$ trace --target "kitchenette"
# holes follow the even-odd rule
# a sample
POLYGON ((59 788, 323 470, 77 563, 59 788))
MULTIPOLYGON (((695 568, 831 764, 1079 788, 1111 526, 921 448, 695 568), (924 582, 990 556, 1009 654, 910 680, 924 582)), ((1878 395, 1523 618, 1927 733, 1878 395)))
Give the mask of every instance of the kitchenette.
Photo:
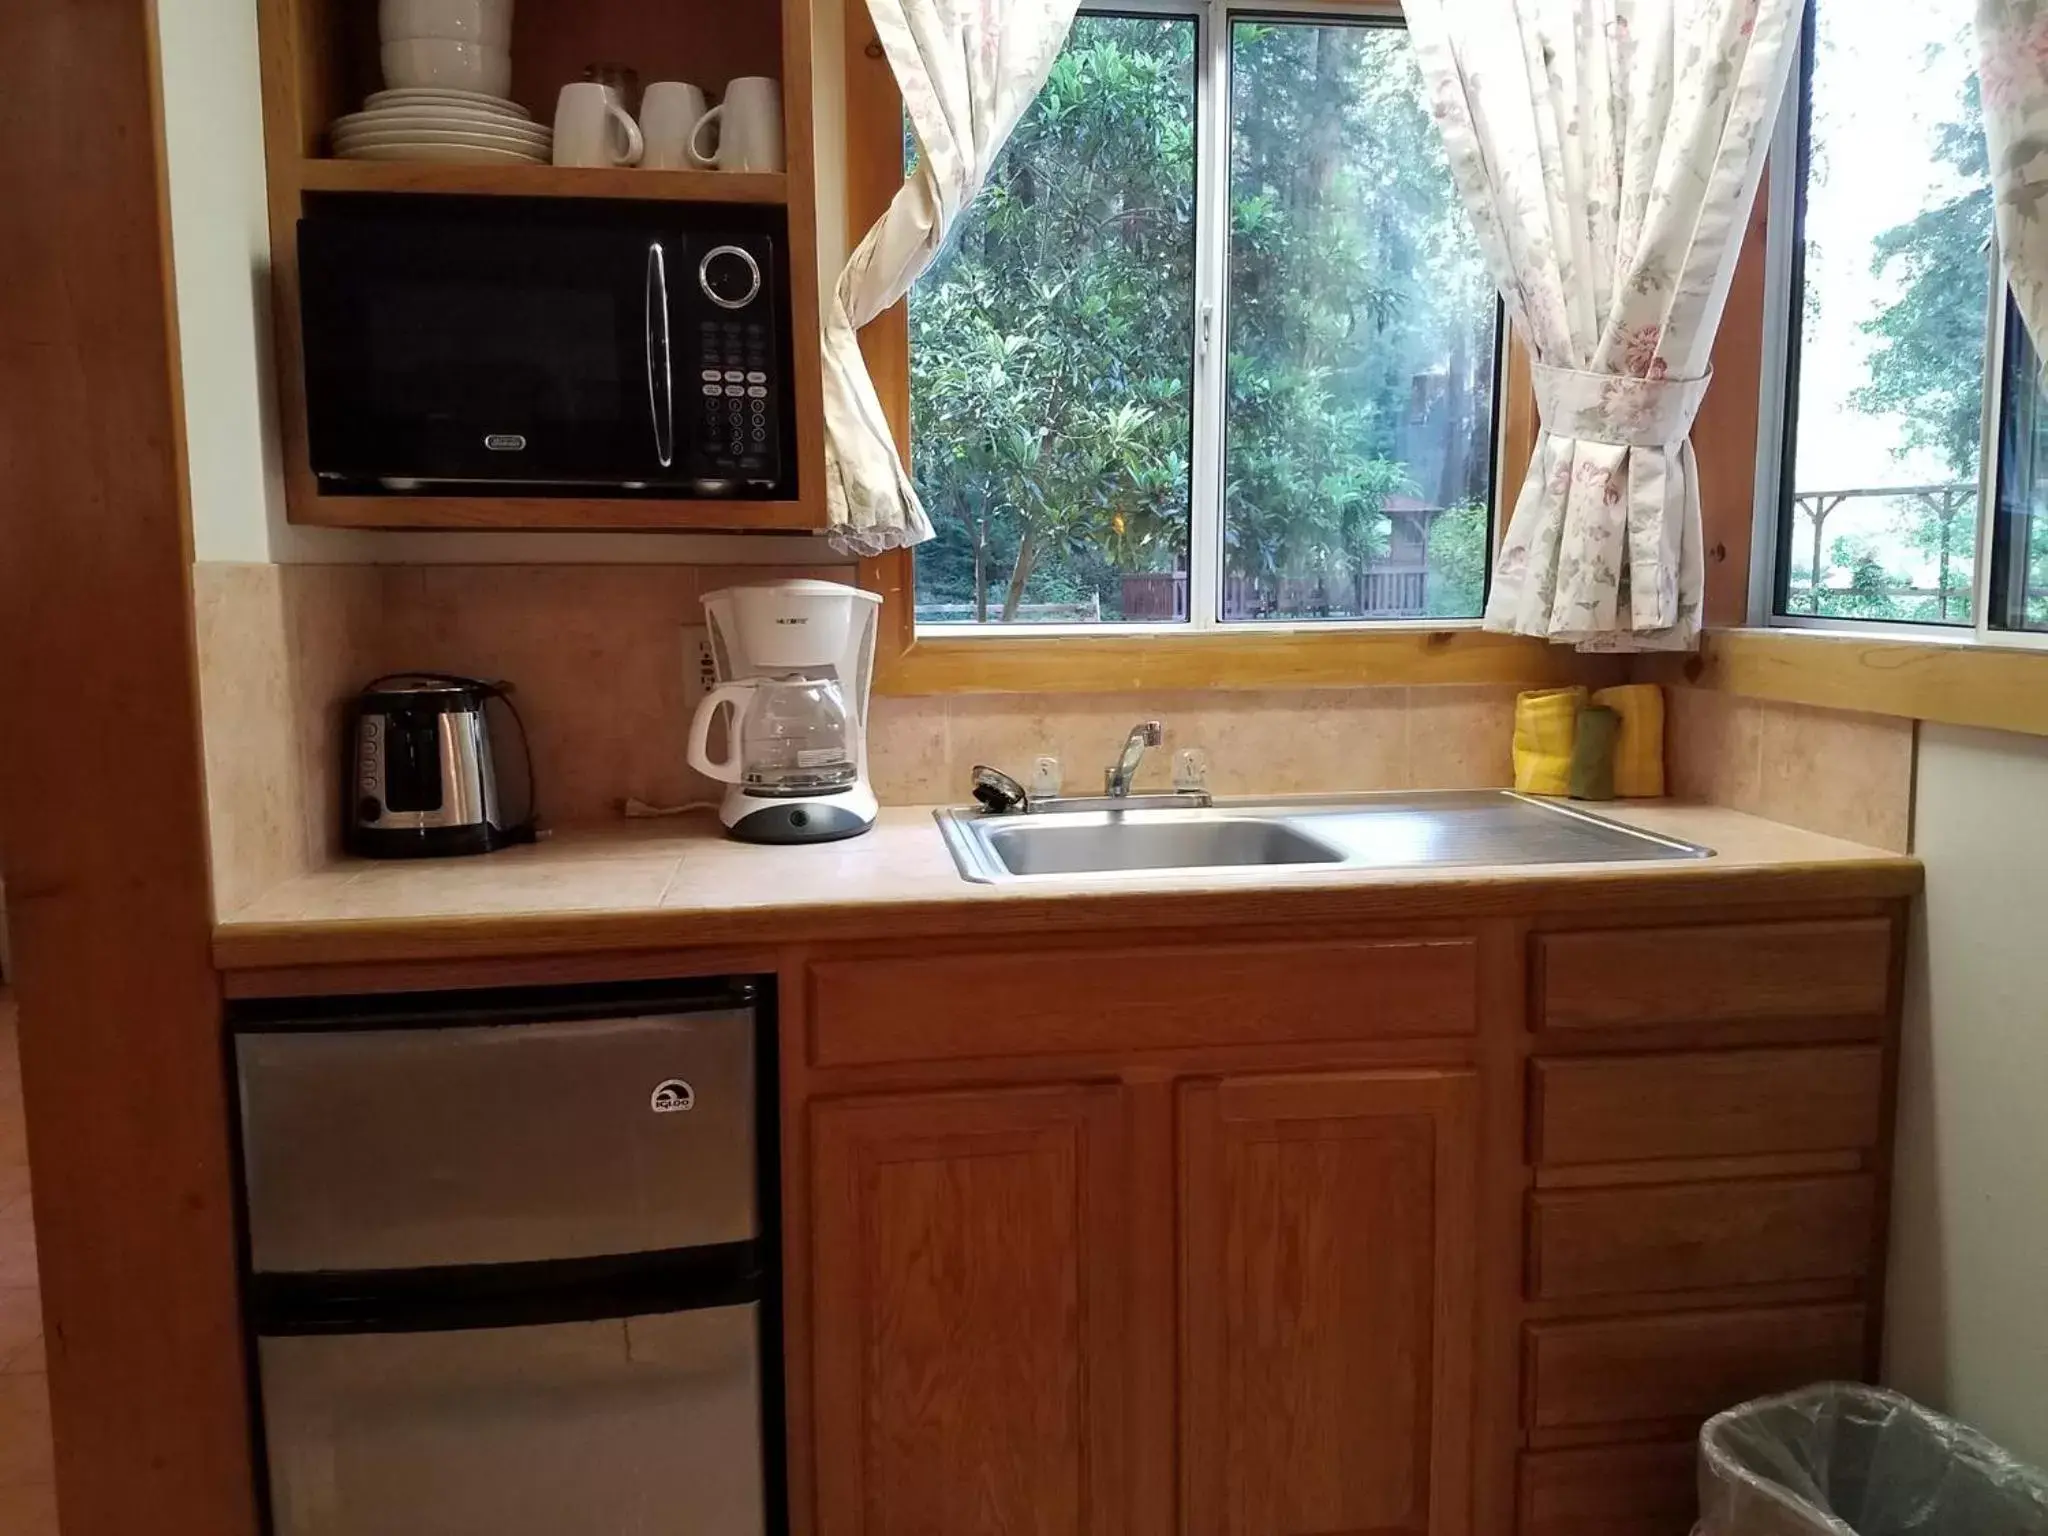
MULTIPOLYGON (((1065 450, 960 421, 958 464, 909 434, 913 395, 1028 374, 1031 333, 950 368, 856 277, 931 259, 868 229, 921 199, 895 68, 917 29, 857 0, 229 0, 131 9, 90 0, 118 103, 104 124, 50 92, 53 123, 111 169, 89 186, 51 154, 37 188, 57 212, 11 313, 72 352, 103 406, 84 423, 41 401, 10 460, 29 499, 78 507, 22 540, 0 654, 74 662, 12 669, 10 708, 48 730, 14 749, 1 808, 63 1536, 950 1536, 961 1532, 1681 1536, 1698 1518, 1700 1425, 1739 1402, 1829 1379, 1933 1390, 1934 1252, 1929 1054, 1960 938, 1936 909, 1970 801, 1940 732, 2048 732, 2025 687, 1944 682, 1881 640, 1832 665, 1745 650, 1757 364, 1730 345, 1699 421, 1698 654, 1532 639, 1450 610, 1446 530, 1476 507, 1485 566, 1540 433, 1527 352, 1501 334, 1400 381, 1406 423, 1479 441, 1497 523, 1441 470, 1375 488, 1372 567, 1239 579, 1240 529, 1197 512, 1166 543, 1123 490, 1101 490, 1099 549, 1068 521, 1004 545, 956 520, 924 546, 866 524, 875 442, 904 478, 1002 475, 1065 450), (1400 620, 1357 614, 1409 558, 1434 561, 1400 620)), ((1087 481, 1232 509, 1220 342, 1191 354, 1187 490, 1093 459, 1087 481)), ((1102 24, 1187 16, 1188 131, 1228 164, 1231 127, 1201 92, 1265 35, 1223 3, 1143 4, 1102 24)), ((1727 324, 1763 326, 1761 222, 1727 324)), ((1343 7, 1321 30, 1400 38, 1399 7, 1343 7)), ((1107 38, 1049 89, 1118 81, 1107 38)), ((1159 213, 1118 191, 1086 241, 1159 213)), ((1164 200, 1228 206, 1193 178, 1164 200)))

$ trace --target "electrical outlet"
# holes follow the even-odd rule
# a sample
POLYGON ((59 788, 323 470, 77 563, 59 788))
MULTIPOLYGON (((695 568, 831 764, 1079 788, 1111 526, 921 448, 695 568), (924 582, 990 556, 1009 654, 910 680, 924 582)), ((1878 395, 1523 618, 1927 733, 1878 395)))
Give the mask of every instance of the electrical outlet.
POLYGON ((1035 796, 1050 797, 1059 795, 1062 787, 1062 774, 1060 762, 1056 756, 1042 755, 1035 758, 1033 778, 1029 792, 1035 796))

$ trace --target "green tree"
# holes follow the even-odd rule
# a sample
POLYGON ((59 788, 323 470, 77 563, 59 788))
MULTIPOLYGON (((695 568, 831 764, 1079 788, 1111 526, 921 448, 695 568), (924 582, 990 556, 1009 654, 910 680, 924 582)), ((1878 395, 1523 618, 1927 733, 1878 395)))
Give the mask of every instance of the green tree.
POLYGON ((1871 256, 1872 272, 1897 283, 1897 296, 1860 328, 1877 340, 1868 360, 1868 383, 1852 392, 1851 403, 1862 412, 1897 415, 1901 426, 1897 451, 1934 450, 1958 480, 1976 478, 1982 425, 1984 348, 1992 205, 1979 89, 1973 74, 1956 120, 1941 124, 1934 133, 1933 157, 1967 183, 1967 189, 1879 235, 1871 256))
MULTIPOLYGON (((1120 618, 1126 574, 1187 570, 1195 240, 1194 24, 1186 19, 1085 15, 949 247, 911 296, 913 471, 939 535, 917 554, 919 606, 976 621, 1085 612, 1120 618)), ((1494 303, 1426 110, 1404 32, 1394 27, 1235 24, 1230 279, 1229 358, 1226 570, 1270 599, 1282 577, 1351 577, 1390 546, 1389 496, 1441 508, 1488 501, 1494 303)), ((1480 585, 1442 582, 1433 604, 1466 593, 1476 614, 1480 585)), ((1471 518, 1442 517, 1433 548, 1459 532, 1472 537, 1471 518)), ((1484 558, 1484 516, 1472 546, 1484 558)))
MULTIPOLYGON (((1493 295, 1446 165, 1407 37, 1399 28, 1238 22, 1233 29, 1231 304, 1225 516, 1227 570, 1252 581, 1283 575, 1353 575, 1388 545, 1387 499, 1401 494, 1441 508, 1488 496, 1493 295), (1435 455, 1419 452, 1414 424, 1435 413, 1435 455)), ((1470 519, 1439 520, 1438 547, 1471 534, 1470 519)))
MULTIPOLYGON (((1860 328, 1875 341, 1866 363, 1867 381, 1850 394, 1856 410, 1896 419, 1895 455, 1933 452, 1957 485, 1975 483, 1978 474, 1984 402, 1985 330, 1993 204, 1978 82, 1972 74, 1955 118, 1936 127, 1931 148, 1935 162, 1954 174, 1961 190, 1878 236, 1871 255, 1871 271, 1894 284, 1896 296, 1860 328)), ((1899 496, 1894 521, 1899 544, 1921 557, 1933 572, 1933 592, 1917 586, 1914 572, 1887 569, 1876 547, 1867 541, 1837 540, 1831 550, 1831 570, 1849 572, 1849 588, 1825 587, 1828 570, 1814 571, 1810 610, 1840 617, 1871 617, 1962 625, 1972 618, 1976 501, 1968 495, 1934 493, 1899 496)))
POLYGON ((925 595, 957 594, 964 573, 975 619, 1015 618, 1028 593, 1046 599, 1106 561, 1129 568, 1172 567, 1185 560, 1194 218, 1193 25, 1169 20, 1085 15, 948 252, 912 296, 913 469, 940 531, 939 547, 922 558, 925 595))

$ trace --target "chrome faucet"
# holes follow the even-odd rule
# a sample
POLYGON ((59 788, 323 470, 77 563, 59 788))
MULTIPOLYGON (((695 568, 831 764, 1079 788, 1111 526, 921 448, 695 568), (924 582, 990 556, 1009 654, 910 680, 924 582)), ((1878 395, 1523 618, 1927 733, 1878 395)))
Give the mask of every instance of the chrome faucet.
POLYGON ((1159 746, 1163 740, 1162 722, 1154 720, 1136 724, 1128 734, 1116 763, 1105 771, 1105 792, 1109 797, 1121 799, 1129 795, 1134 778, 1147 748, 1159 746))

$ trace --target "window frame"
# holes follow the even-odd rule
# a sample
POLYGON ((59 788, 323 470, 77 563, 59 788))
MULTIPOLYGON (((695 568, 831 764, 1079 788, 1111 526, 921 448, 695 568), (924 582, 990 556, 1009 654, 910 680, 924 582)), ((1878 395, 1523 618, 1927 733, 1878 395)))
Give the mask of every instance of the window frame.
POLYGON ((1807 0, 1801 19, 1798 59, 1774 131, 1764 195, 1767 208, 1767 290, 1764 317, 1764 365, 1760 373, 1754 547, 1763 557, 1752 561, 1748 620, 1754 627, 1993 649, 2048 650, 2048 632, 2008 628, 1992 623, 1993 571, 2005 474, 2006 343, 2014 307, 1994 239, 1987 257, 1992 269, 1987 309, 1982 428, 1980 437, 1977 516, 1974 524, 1971 623, 1960 625, 1780 612, 1789 597, 1796 516, 1791 505, 1792 456, 1795 449, 1796 381, 1802 338, 1798 317, 1803 303, 1804 185, 1809 163, 1815 0, 1807 0))
MULTIPOLYGON (((875 685, 885 695, 975 691, 1090 692, 1145 687, 1232 687, 1463 683, 1541 685, 1579 679, 1585 665, 1569 651, 1531 638, 1486 633, 1477 619, 1327 621, 1008 626, 916 625, 912 552, 898 550, 860 562, 860 583, 885 599, 875 685)), ((1214 84, 1219 63, 1226 94, 1230 20, 1247 15, 1302 22, 1358 20, 1397 24, 1399 0, 1102 0, 1083 7, 1112 13, 1183 15, 1197 20, 1197 207, 1227 211, 1229 106, 1214 84)), ((864 17, 850 26, 845 58, 847 240, 858 241, 901 184, 901 99, 864 17)), ((1503 320, 1496 367, 1492 541, 1496 548, 1537 436, 1526 354, 1503 320)), ((1220 584, 1222 498, 1213 491, 1222 469, 1223 391, 1195 390, 1189 561, 1189 582, 1220 584), (1214 547, 1201 538, 1206 500, 1214 547), (1198 413, 1204 398, 1212 403, 1205 422, 1198 413)), ((860 332, 861 346, 905 460, 909 450, 908 307, 900 304, 860 332)), ((1198 237, 1196 369, 1221 370, 1227 335, 1227 273, 1203 265, 1227 260, 1227 241, 1198 237), (1201 342, 1204 273, 1222 297, 1206 349, 1201 342)))

